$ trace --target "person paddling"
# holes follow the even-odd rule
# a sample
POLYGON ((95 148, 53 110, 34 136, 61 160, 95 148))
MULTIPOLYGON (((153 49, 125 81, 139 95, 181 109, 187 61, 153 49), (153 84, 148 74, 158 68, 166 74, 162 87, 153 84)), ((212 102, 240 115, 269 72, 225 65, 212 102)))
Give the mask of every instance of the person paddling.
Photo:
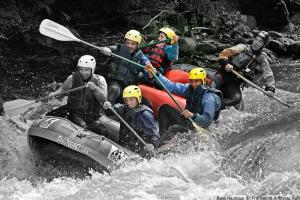
MULTIPOLYGON (((117 102, 121 102, 121 95, 124 88, 129 85, 137 85, 141 80, 144 77, 143 70, 140 68, 119 58, 112 57, 109 63, 104 71, 106 71, 106 77, 108 80, 108 99, 113 105, 117 102)), ((103 47, 101 51, 104 55, 110 56, 112 52, 118 55, 135 62, 145 66, 146 65, 150 65, 152 66, 148 58, 144 55, 142 51, 138 49, 139 46, 142 40, 142 37, 139 31, 133 30, 129 30, 125 35, 124 40, 124 44, 120 44, 116 46, 103 47)))
MULTIPOLYGON (((153 152, 153 150, 159 146, 160 142, 160 136, 158 127, 155 122, 153 111, 147 106, 142 104, 142 95, 141 91, 139 87, 135 85, 131 85, 124 88, 123 94, 124 104, 119 103, 114 105, 113 108, 137 133, 137 134, 148 144, 144 146, 130 131, 125 125, 121 123, 119 134, 119 144, 138 153, 143 153, 143 151, 149 152, 153 152)), ((110 102, 106 101, 102 107, 107 110, 112 106, 110 102)))
POLYGON ((81 86, 86 85, 86 88, 79 91, 73 92, 68 95, 67 105, 62 107, 47 114, 57 116, 61 115, 65 110, 68 114, 68 118, 74 123, 80 126, 85 129, 88 129, 102 135, 105 134, 105 129, 100 123, 96 121, 101 115, 103 103, 106 101, 107 93, 107 84, 105 78, 102 76, 94 73, 96 66, 96 61, 94 57, 90 55, 83 55, 78 61, 77 67, 77 71, 73 72, 64 82, 62 86, 61 90, 64 91, 81 86))
MULTIPOLYGON (((202 68, 198 67, 193 69, 189 73, 189 84, 176 83, 172 82, 160 74, 157 74, 158 79, 162 82, 171 93, 179 95, 184 97, 187 99, 186 103, 186 107, 182 113, 170 106, 166 106, 160 111, 159 116, 159 126, 161 134, 165 133, 171 124, 178 124, 187 127, 191 127, 191 125, 187 119, 189 117, 193 119, 196 124, 204 128, 209 127, 213 121, 218 119, 221 107, 222 101, 222 94, 219 90, 207 87, 205 83, 206 83, 206 71, 202 68)), ((153 77, 152 73, 157 73, 157 69, 146 67, 151 79, 153 77)))

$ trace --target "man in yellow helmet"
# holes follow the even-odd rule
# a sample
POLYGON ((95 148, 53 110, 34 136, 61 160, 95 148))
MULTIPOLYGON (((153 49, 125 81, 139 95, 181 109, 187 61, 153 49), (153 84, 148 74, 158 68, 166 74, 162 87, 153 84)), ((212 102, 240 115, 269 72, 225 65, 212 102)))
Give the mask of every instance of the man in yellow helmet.
MULTIPOLYGON (((206 87, 206 73, 204 69, 199 67, 192 69, 189 73, 189 77, 190 83, 188 84, 176 83, 172 82, 159 73, 158 76, 159 79, 166 87, 170 92, 175 94, 186 98, 186 107, 182 113, 180 113, 174 108, 170 106, 165 106, 164 111, 160 110, 159 115, 159 126, 161 133, 165 132, 169 126, 173 124, 190 125, 186 119, 186 118, 190 117, 199 125, 204 128, 206 128, 215 120, 217 120, 220 112, 222 101, 222 93, 218 90, 206 87)), ((154 77, 152 76, 151 70, 157 73, 156 69, 150 69, 148 66, 147 68, 150 78, 154 77)))
POLYGON ((179 49, 178 42, 179 38, 176 34, 172 29, 167 27, 162 27, 158 32, 159 34, 158 41, 162 41, 168 39, 169 39, 169 42, 165 42, 157 44, 154 46, 150 46, 143 49, 143 51, 145 54, 149 59, 152 65, 160 71, 160 73, 165 74, 165 73, 170 67, 173 63, 174 62, 178 60, 179 49))
MULTIPOLYGON (((130 131, 124 124, 121 124, 119 135, 119 141, 118 143, 138 153, 142 152, 144 150, 148 152, 152 152, 160 143, 160 137, 159 130, 155 122, 153 112, 150 108, 146 106, 141 103, 142 99, 142 95, 141 91, 139 87, 135 85, 130 85, 125 88, 123 92, 123 98, 125 104, 114 104, 113 108, 139 135, 147 144, 144 148, 143 145, 130 131)), ((107 101, 103 106, 105 110, 111 107, 111 103, 107 101)))
MULTIPOLYGON (((143 70, 138 67, 119 58, 112 57, 106 69, 106 77, 108 80, 108 99, 111 103, 120 102, 121 100, 121 94, 124 88, 129 85, 137 85, 139 82, 141 77, 143 77, 143 70)), ((139 46, 142 40, 142 37, 139 31, 133 30, 129 30, 125 35, 124 39, 124 43, 116 46, 104 47, 102 48, 101 52, 108 56, 110 56, 112 52, 118 55, 133 61, 142 65, 151 65, 149 59, 144 55, 142 51, 138 49, 139 46)))

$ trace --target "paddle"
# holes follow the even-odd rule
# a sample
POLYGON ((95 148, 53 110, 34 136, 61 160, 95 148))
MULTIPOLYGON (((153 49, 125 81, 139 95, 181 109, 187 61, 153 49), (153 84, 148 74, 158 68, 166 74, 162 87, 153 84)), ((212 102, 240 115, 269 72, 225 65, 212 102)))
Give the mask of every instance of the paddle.
MULTIPOLYGON (((59 93, 55 94, 45 97, 41 98, 37 100, 31 100, 19 99, 7 102, 6 101, 3 105, 4 110, 7 115, 11 117, 20 114, 22 114, 32 107, 36 107, 33 105, 41 101, 53 98, 53 97, 66 94, 72 92, 80 90, 86 87, 87 86, 81 86, 76 88, 75 88, 59 93)), ((38 105, 35 106, 39 106, 39 103, 38 105)))
MULTIPOLYGON (((59 24, 48 19, 44 19, 40 25, 40 33, 51 38, 62 41, 74 41, 79 42, 92 47, 100 50, 100 52, 103 51, 103 48, 94 45, 84 41, 77 38, 65 27, 59 24)), ((165 86, 158 78, 154 72, 153 75, 155 78, 165 90, 173 101, 174 101, 177 106, 181 111, 182 112, 183 110, 176 100, 173 96, 165 86)), ((119 58, 128 62, 134 65, 144 69, 144 66, 116 54, 112 53, 110 54, 113 56, 119 58)), ((188 120, 192 123, 192 125, 196 130, 199 133, 203 133, 207 131, 201 127, 199 127, 189 116, 188 120)))
POLYGON ((250 85, 255 88, 262 92, 267 96, 270 98, 274 99, 275 100, 288 107, 292 107, 291 105, 269 94, 261 88, 250 81, 244 77, 236 71, 233 69, 231 69, 231 72, 237 76, 250 85))
POLYGON ((159 41, 155 41, 155 42, 143 45, 142 44, 139 48, 141 49, 146 47, 151 46, 165 42, 169 42, 171 40, 169 39, 164 39, 166 40, 159 41))
POLYGON ((121 121, 136 137, 144 146, 147 146, 148 145, 136 132, 121 116, 120 116, 111 106, 107 108, 112 111, 121 121))

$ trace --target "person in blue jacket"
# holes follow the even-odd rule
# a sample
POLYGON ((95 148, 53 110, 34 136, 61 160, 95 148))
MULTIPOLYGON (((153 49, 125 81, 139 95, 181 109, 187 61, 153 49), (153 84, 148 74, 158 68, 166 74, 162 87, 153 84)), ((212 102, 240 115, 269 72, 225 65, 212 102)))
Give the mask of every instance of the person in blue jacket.
MULTIPOLYGON (((141 91, 139 87, 135 85, 130 85, 125 88, 123 92, 123 97, 125 104, 114 104, 113 108, 137 133, 147 144, 145 147, 128 128, 122 123, 120 128, 119 135, 119 139, 118 143, 123 146, 128 148, 138 153, 142 153, 144 149, 144 151, 151 152, 160 145, 160 136, 158 127, 155 121, 153 112, 150 108, 145 105, 141 103, 142 99, 142 95, 141 91)), ((107 109, 111 107, 111 103, 108 101, 104 103, 103 108, 107 109)))
MULTIPOLYGON (((189 73, 189 77, 190 83, 188 84, 176 83, 172 82, 159 73, 158 76, 159 79, 166 87, 171 93, 182 96, 186 98, 186 107, 182 113, 170 106, 165 106, 164 110, 159 112, 159 126, 161 133, 166 132, 170 125, 174 124, 178 124, 186 126, 190 126, 191 125, 187 119, 189 117, 193 119, 196 124, 204 128, 208 128, 214 120, 218 119, 222 102, 222 94, 218 89, 209 88, 205 85, 206 81, 206 73, 204 69, 199 67, 192 69, 189 73)), ((151 79, 153 76, 151 71, 158 72, 154 69, 148 67, 147 70, 151 79)))

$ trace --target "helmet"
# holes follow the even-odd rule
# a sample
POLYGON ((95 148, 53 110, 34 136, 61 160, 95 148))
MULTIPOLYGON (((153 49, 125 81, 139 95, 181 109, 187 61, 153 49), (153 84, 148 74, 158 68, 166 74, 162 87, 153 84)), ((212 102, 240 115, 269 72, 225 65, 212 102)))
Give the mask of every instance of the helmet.
POLYGON ((96 62, 94 57, 89 55, 85 55, 81 57, 78 61, 78 62, 77 66, 80 67, 89 68, 93 71, 91 72, 94 73, 96 65, 96 62))
POLYGON ((171 29, 167 27, 164 27, 162 28, 158 31, 164 33, 167 37, 167 38, 171 40, 170 43, 173 44, 174 44, 173 36, 174 37, 176 35, 174 31, 171 29))
POLYGON ((268 45, 270 41, 270 37, 268 33, 266 31, 262 31, 258 33, 257 36, 258 37, 262 38, 264 42, 264 46, 267 46, 268 45))
POLYGON ((123 98, 132 97, 136 97, 139 103, 141 103, 142 98, 142 94, 140 88, 138 86, 134 85, 129 85, 131 86, 128 86, 124 89, 123 94, 123 98))
POLYGON ((138 43, 138 47, 140 43, 141 43, 142 39, 142 37, 139 31, 133 30, 129 30, 125 35, 125 37, 123 38, 131 40, 138 43))
POLYGON ((202 84, 206 83, 205 82, 206 77, 206 73, 204 69, 200 67, 199 67, 192 69, 189 73, 189 79, 194 80, 198 80, 198 79, 202 80, 202 84))

